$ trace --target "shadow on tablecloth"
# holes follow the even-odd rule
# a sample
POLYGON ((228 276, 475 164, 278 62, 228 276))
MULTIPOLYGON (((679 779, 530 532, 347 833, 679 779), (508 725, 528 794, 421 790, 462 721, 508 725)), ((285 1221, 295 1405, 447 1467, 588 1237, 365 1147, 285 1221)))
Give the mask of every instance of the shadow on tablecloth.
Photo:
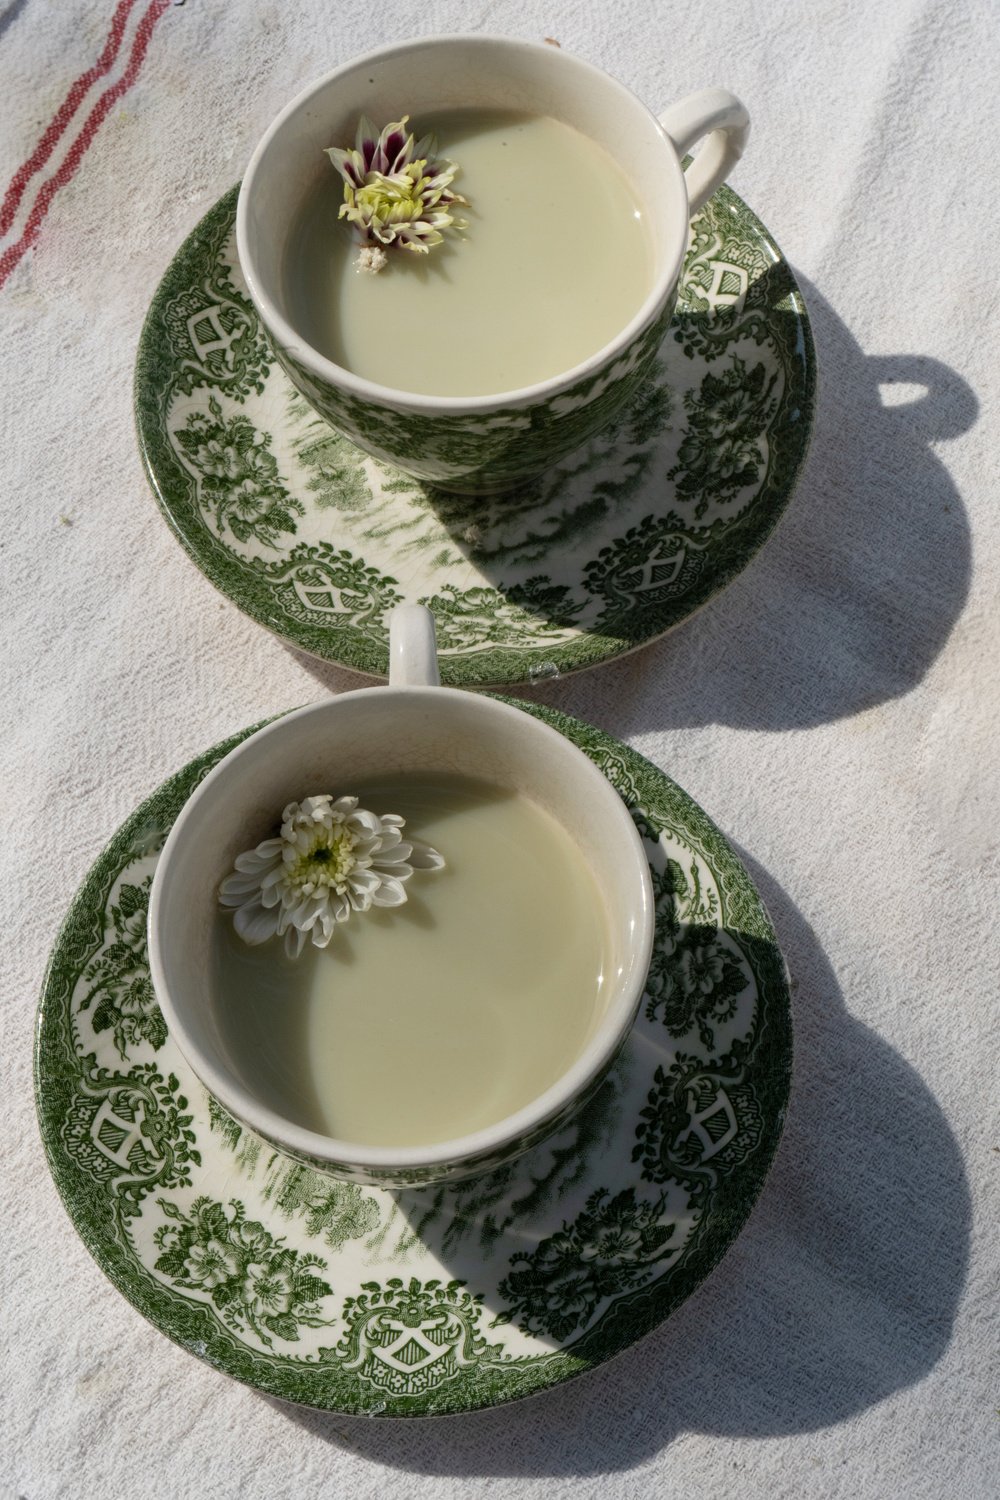
MULTIPOLYGON (((621 736, 715 723, 753 729, 778 730, 809 727, 857 713, 907 693, 922 679, 947 641, 969 594, 972 555, 970 530, 963 501, 941 457, 931 447, 969 431, 978 418, 979 402, 970 385, 946 364, 921 354, 869 355, 820 292, 797 274, 808 305, 817 350, 819 389, 812 445, 799 486, 779 527, 755 560, 715 600, 662 640, 601 668, 520 690, 523 695, 587 719, 621 736)), ((336 692, 365 681, 289 648, 295 657, 324 687, 336 692)))
POLYGON ((748 1226, 721 1265, 660 1330, 612 1362, 546 1394, 498 1410, 421 1421, 377 1422, 268 1403, 313 1434, 389 1466, 444 1476, 580 1476, 626 1471, 646 1462, 681 1433, 761 1437, 806 1433, 844 1421, 926 1376, 948 1345, 968 1262, 971 1208, 960 1149, 935 1099, 911 1065, 852 1013, 814 932, 784 892, 759 866, 742 855, 770 912, 793 977, 796 1056, 791 1110, 776 1162, 748 1226))
POLYGON ((528 696, 591 720, 621 736, 716 723, 751 729, 802 729, 848 716, 901 696, 921 681, 948 639, 968 596, 973 561, 967 511, 942 457, 931 448, 971 429, 980 407, 972 387, 946 364, 918 354, 869 355, 821 294, 797 276, 806 296, 818 355, 819 390, 812 446, 796 493, 774 536, 741 575, 700 613, 658 642, 602 669, 529 690, 528 696))

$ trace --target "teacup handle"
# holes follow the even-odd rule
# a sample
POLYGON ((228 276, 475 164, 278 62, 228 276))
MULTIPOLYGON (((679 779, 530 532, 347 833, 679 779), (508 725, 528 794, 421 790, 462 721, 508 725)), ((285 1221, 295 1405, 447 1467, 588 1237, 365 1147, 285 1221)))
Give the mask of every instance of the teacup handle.
POLYGON ((690 214, 695 213, 725 180, 742 155, 749 134, 750 122, 747 110, 735 96, 725 89, 710 88, 691 95, 674 104, 658 118, 682 159, 701 138, 708 137, 704 146, 686 170, 690 214))
POLYGON ((406 604, 395 606, 389 617, 389 686, 440 686, 440 676, 437 659, 434 616, 425 606, 417 604, 406 604))

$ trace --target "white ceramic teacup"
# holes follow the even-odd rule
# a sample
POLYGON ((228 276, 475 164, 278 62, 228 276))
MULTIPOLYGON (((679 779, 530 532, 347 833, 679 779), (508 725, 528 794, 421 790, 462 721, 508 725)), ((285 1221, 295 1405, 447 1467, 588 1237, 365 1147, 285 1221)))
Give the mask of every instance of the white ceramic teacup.
POLYGON ((426 608, 400 605, 391 618, 389 685, 354 691, 290 713, 257 731, 223 759, 193 793, 174 825, 158 861, 149 908, 149 959, 154 988, 173 1039, 205 1086, 233 1116, 292 1155, 335 1175, 388 1186, 406 1186, 490 1170, 552 1131, 589 1097, 627 1036, 641 999, 652 948, 654 913, 649 869, 635 825, 619 796, 583 752, 549 726, 511 705, 438 684, 433 620, 426 608), (390 1148, 334 1139, 281 1116, 261 1098, 237 1061, 210 978, 219 886, 237 855, 270 835, 276 816, 287 803, 322 789, 341 795, 372 775, 443 772, 462 774, 529 796, 557 819, 572 837, 596 877, 607 916, 610 960, 606 967, 604 1009, 568 1072, 527 1106, 490 1127, 432 1146, 390 1148))
POLYGON ((381 48, 336 69, 308 87, 275 119, 253 154, 241 188, 237 214, 237 246, 248 289, 278 357, 294 384, 321 415, 368 453, 440 488, 483 494, 515 487, 550 466, 609 423, 647 376, 672 312, 686 248, 689 217, 725 179, 743 151, 750 120, 743 105, 724 89, 708 89, 676 103, 658 120, 626 87, 594 66, 554 47, 497 36, 423 37, 381 48), (649 223, 655 268, 651 288, 636 314, 609 343, 580 364, 538 384, 499 394, 473 397, 416 395, 365 380, 321 354, 296 322, 284 280, 289 236, 301 204, 330 169, 324 148, 351 143, 361 115, 383 123, 407 113, 416 121, 449 108, 508 109, 557 118, 606 149, 628 177, 649 223), (704 137, 706 143, 685 172, 681 160, 704 137))

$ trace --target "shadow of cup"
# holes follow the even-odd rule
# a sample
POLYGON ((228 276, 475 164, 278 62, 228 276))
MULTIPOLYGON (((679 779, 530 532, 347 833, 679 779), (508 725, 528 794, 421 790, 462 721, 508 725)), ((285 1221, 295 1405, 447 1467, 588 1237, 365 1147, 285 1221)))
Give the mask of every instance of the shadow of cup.
POLYGON ((270 1403, 312 1434, 389 1466, 444 1476, 584 1476, 628 1470, 647 1461, 682 1432, 761 1437, 808 1432, 846 1420, 925 1376, 946 1349, 966 1274, 972 1208, 959 1148, 939 1106, 915 1070, 875 1032, 851 1015, 817 937, 790 900, 760 867, 742 856, 768 907, 793 976, 796 1049, 792 1104, 778 1156, 750 1222, 719 1267, 661 1328, 615 1361, 536 1398, 502 1408, 421 1422, 376 1422, 270 1403))
POLYGON ((821 374, 812 447, 797 492, 775 536, 739 578, 681 631, 616 665, 612 709, 603 705, 612 683, 602 676, 539 686, 543 700, 587 719, 612 723, 617 734, 720 723, 749 729, 801 729, 833 721, 904 695, 921 681, 943 648, 965 605, 971 579, 971 535, 965 506, 943 460, 931 445, 960 436, 975 423, 980 405, 966 380, 938 360, 916 355, 868 356, 822 294, 804 283, 821 374))

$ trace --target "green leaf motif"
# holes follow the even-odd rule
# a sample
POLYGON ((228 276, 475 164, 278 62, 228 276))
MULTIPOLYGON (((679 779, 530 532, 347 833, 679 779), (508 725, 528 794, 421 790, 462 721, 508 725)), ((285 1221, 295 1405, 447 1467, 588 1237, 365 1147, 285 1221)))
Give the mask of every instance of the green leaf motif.
POLYGON ((158 1051, 166 1040, 166 1027, 149 978, 146 936, 147 911, 152 876, 138 885, 124 884, 119 888, 117 903, 110 906, 107 918, 118 939, 102 949, 84 969, 84 978, 91 986, 79 1003, 79 1010, 86 1013, 93 1004, 92 1026, 95 1032, 112 1031, 119 1056, 125 1058, 131 1048, 146 1044, 158 1051))
POLYGON ((583 1212, 571 1223, 564 1223, 561 1230, 541 1241, 535 1250, 512 1256, 510 1273, 500 1282, 499 1291, 523 1332, 564 1339, 591 1321, 606 1299, 644 1284, 672 1253, 670 1243, 676 1226, 662 1221, 666 1211, 665 1199, 647 1202, 637 1200, 633 1186, 612 1197, 608 1189, 599 1189, 588 1198, 583 1212))
POLYGON ((148 884, 141 886, 123 884, 118 893, 118 906, 112 909, 116 930, 122 932, 126 930, 128 919, 141 912, 144 919, 148 904, 148 884))
POLYGON ((683 926, 677 919, 673 898, 663 893, 662 879, 653 871, 657 940, 646 986, 646 1016, 651 1020, 659 1018, 673 1037, 683 1038, 696 1026, 700 1043, 711 1052, 715 1045, 714 1027, 734 1018, 739 998, 750 988, 751 978, 740 957, 720 936, 716 925, 683 926))
POLYGON ((668 473, 668 478, 675 481, 678 498, 696 501, 693 513, 696 519, 702 517, 710 507, 730 504, 741 491, 757 483, 766 465, 767 433, 779 404, 775 392, 777 372, 769 373, 763 362, 748 371, 745 362, 734 353, 729 368, 720 376, 707 372, 698 391, 685 393, 688 425, 678 453, 678 462, 668 473))
POLYGON ((228 529, 236 540, 245 544, 252 541, 275 549, 282 533, 296 533, 296 518, 305 515, 305 507, 290 494, 280 477, 277 463, 270 450, 271 434, 260 434, 244 414, 227 419, 214 395, 208 403, 209 413, 189 411, 185 425, 174 434, 177 446, 200 477, 199 494, 201 506, 211 517, 220 537, 228 529))
POLYGON ((328 1283, 313 1273, 326 1262, 287 1247, 258 1221, 248 1220, 243 1203, 233 1199, 228 1208, 205 1197, 197 1198, 186 1216, 167 1200, 157 1200, 168 1221, 156 1230, 154 1240, 160 1252, 153 1268, 179 1286, 207 1294, 228 1327, 238 1332, 252 1331, 265 1347, 273 1347, 272 1334, 288 1343, 299 1341, 301 1326, 319 1327, 333 1320, 319 1317, 319 1304, 332 1290, 328 1283))

